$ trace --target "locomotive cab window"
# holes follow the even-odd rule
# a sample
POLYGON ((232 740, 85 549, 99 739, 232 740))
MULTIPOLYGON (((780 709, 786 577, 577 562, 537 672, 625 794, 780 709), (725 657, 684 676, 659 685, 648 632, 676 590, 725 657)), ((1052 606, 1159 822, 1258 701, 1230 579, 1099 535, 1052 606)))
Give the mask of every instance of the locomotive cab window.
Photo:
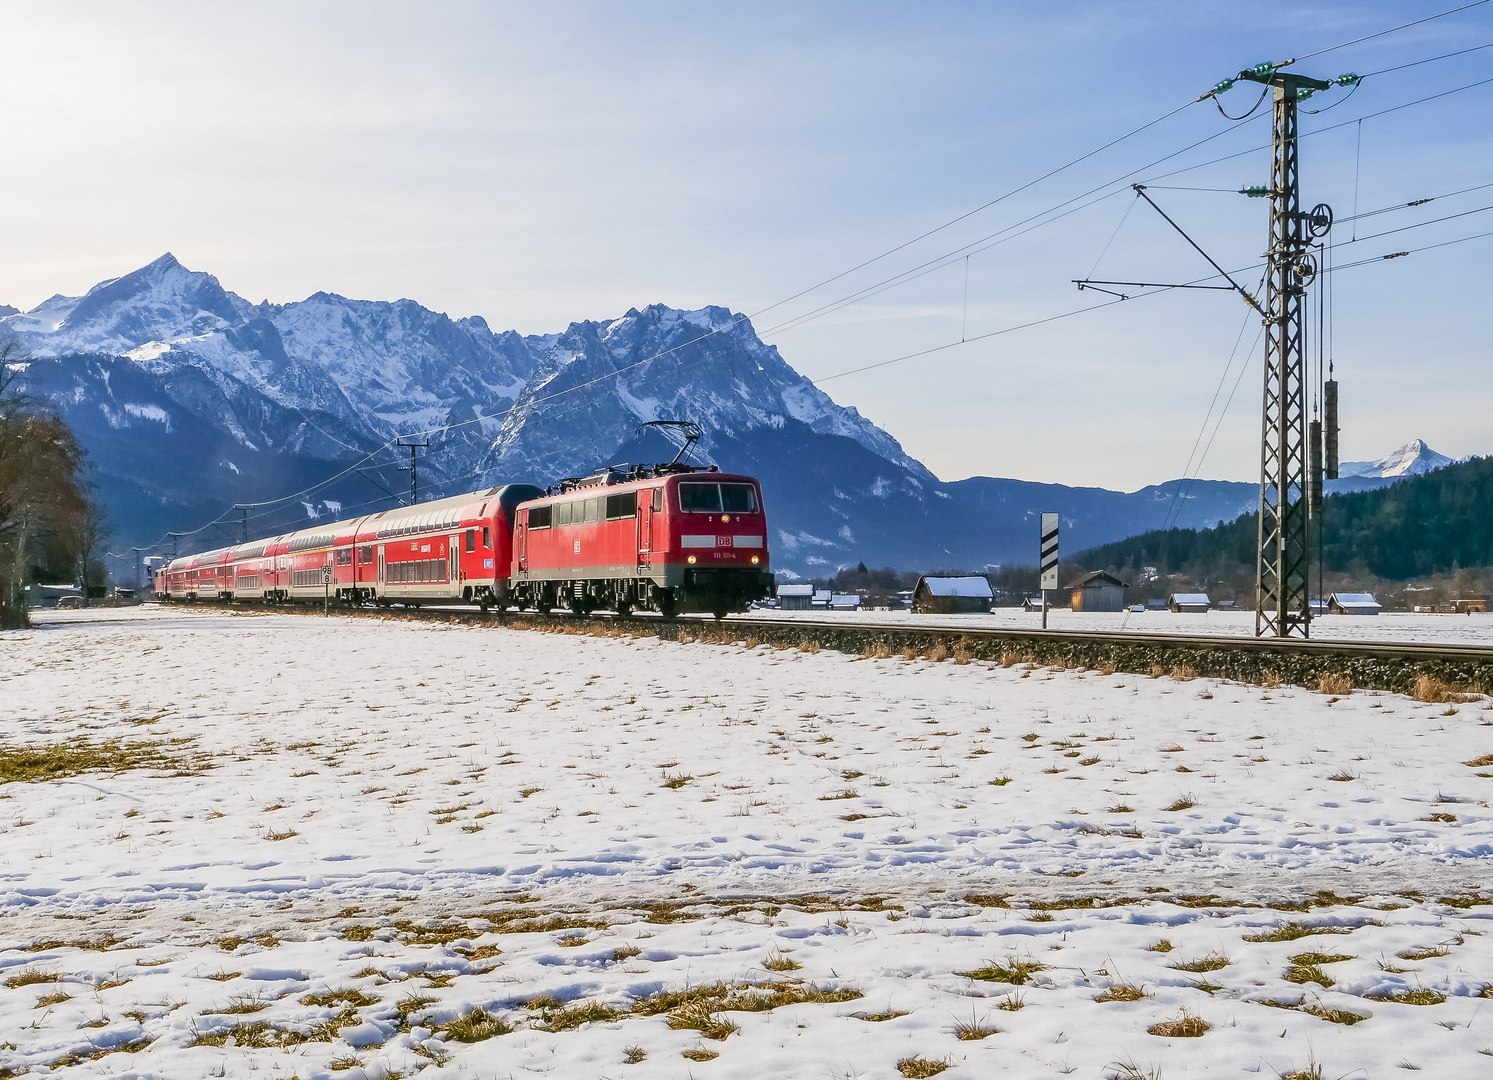
POLYGON ((553 506, 547 506, 531 507, 527 513, 529 529, 548 529, 552 526, 553 506))
POLYGON ((476 548, 475 545, 476 533, 475 529, 469 529, 465 531, 465 550, 468 554, 474 552, 476 548))
POLYGON ((482 529, 482 547, 485 549, 492 549, 491 536, 489 527, 484 526, 482 529))
POLYGON ((736 514, 757 512, 758 504, 754 487, 750 484, 734 483, 713 484, 693 483, 680 483, 679 488, 680 509, 687 513, 711 513, 723 511, 736 514))
POLYGON ((663 500, 664 492, 662 487, 653 489, 652 496, 652 510, 657 513, 663 511, 663 500))
POLYGON ((688 513, 712 513, 721 511, 720 485, 716 484, 681 483, 678 488, 681 511, 688 513))
POLYGON ((723 483, 721 487, 722 495, 722 510, 731 513, 755 513, 758 509, 755 491, 751 484, 741 484, 723 483))

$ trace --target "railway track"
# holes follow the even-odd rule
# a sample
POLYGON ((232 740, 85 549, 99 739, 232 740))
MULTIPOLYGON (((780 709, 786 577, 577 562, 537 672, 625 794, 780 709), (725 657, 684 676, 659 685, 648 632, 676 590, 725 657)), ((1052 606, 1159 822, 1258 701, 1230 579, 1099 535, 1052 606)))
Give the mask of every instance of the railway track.
MULTIPOLYGON (((724 643, 747 641, 779 647, 811 647, 864 655, 910 650, 963 662, 1034 663, 1139 674, 1222 678, 1256 684, 1286 683, 1316 688, 1324 677, 1348 678, 1356 688, 1408 692, 1422 676, 1471 692, 1493 693, 1493 646, 1480 645, 1306 640, 1124 632, 1038 630, 929 624, 901 626, 874 623, 732 617, 722 621, 684 617, 669 620, 648 615, 578 617, 566 614, 484 613, 469 607, 425 607, 414 609, 335 608, 343 616, 495 626, 558 633, 657 636, 666 640, 724 643)), ((198 605, 264 612, 264 605, 232 601, 198 605)), ((268 610, 321 616, 320 607, 291 605, 268 610)))

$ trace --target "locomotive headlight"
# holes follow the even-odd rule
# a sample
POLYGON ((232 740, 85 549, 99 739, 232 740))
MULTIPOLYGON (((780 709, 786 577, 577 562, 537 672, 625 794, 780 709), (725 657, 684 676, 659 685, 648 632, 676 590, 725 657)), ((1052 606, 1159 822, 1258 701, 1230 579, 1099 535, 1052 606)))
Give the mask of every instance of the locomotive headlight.
POLYGON ((720 520, 724 523, 728 523, 730 520, 730 516, 727 514, 723 514, 720 520))
POLYGON ((691 564, 695 564, 697 560, 697 556, 691 555, 687 557, 687 563, 691 564))
POLYGON ((759 564, 760 560, 759 556, 753 555, 751 558, 751 564, 755 565, 759 564))

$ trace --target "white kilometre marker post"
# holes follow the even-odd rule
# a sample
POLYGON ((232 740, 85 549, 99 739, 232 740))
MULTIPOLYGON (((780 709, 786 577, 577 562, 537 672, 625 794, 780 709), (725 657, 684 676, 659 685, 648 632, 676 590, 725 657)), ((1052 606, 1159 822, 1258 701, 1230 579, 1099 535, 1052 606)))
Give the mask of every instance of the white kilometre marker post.
POLYGON ((1040 587, 1042 591, 1042 628, 1046 631, 1048 620, 1048 590, 1058 588, 1059 513, 1041 513, 1040 553, 1040 587))

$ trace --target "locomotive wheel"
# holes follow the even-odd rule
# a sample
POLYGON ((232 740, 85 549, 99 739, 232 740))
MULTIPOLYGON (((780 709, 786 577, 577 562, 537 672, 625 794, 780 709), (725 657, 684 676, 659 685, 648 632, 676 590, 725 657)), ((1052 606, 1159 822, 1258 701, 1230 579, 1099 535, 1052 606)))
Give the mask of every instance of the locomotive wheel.
POLYGON ((713 612, 714 618, 718 621, 723 620, 729 612, 728 608, 718 607, 713 612))
POLYGON ((535 610, 542 615, 548 615, 552 610, 551 605, 541 600, 535 603, 535 610))
POLYGON ((632 606, 630 602, 626 601, 621 601, 616 605, 615 610, 618 616, 624 618, 632 615, 632 606))
POLYGON ((678 606, 675 597, 670 593, 666 592, 659 597, 658 607, 659 611, 663 618, 668 619, 673 619, 679 615, 678 606))

